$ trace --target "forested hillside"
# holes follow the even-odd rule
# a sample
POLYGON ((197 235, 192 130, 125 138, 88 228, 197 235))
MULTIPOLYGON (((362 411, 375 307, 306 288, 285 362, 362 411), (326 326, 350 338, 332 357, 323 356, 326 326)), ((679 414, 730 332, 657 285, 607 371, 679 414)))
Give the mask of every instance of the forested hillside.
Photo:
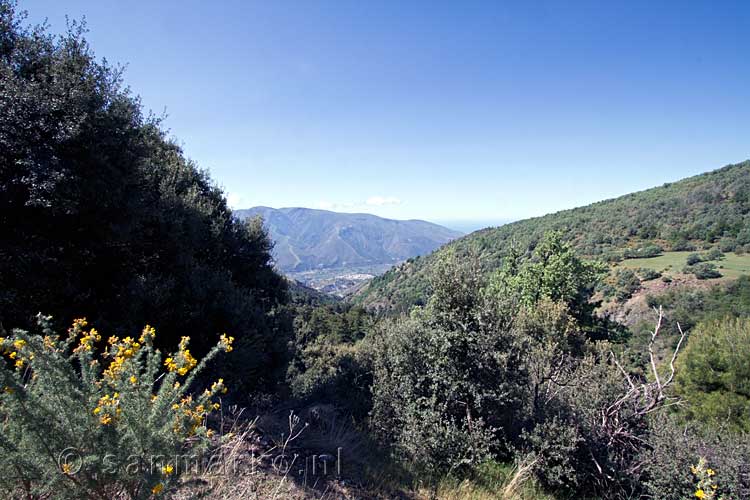
POLYGON ((558 229, 580 254, 594 259, 613 262, 632 257, 649 256, 651 252, 665 250, 693 250, 721 242, 724 250, 745 249, 750 243, 750 160, 669 184, 578 208, 475 232, 445 246, 428 256, 411 260, 373 280, 353 299, 358 303, 379 309, 407 310, 410 305, 423 303, 430 293, 426 277, 440 256, 454 251, 459 255, 476 254, 485 270, 497 268, 512 249, 523 254, 529 254, 547 231, 558 229))

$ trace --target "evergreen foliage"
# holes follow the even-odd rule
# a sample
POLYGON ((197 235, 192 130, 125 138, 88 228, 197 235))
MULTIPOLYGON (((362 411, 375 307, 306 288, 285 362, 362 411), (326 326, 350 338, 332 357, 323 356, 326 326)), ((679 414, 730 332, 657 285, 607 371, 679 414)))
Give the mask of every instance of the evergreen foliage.
POLYGON ((0 338, 0 348, 4 357, 0 362, 0 451, 0 471, 5 479, 0 486, 6 498, 152 498, 166 494, 190 463, 196 465, 201 453, 206 449, 211 432, 206 426, 208 414, 219 408, 218 398, 225 389, 222 379, 199 395, 188 393, 197 375, 221 351, 231 351, 233 338, 224 336, 200 363, 188 350, 189 337, 183 338, 177 351, 164 360, 153 343, 157 332, 147 325, 138 338, 111 336, 105 350, 100 352, 101 334, 84 319, 76 319, 65 337, 57 335, 47 318, 39 316, 39 335, 15 329, 9 338, 0 338))
POLYGON ((0 273, 0 325, 30 329, 39 310, 52 316, 58 327, 72 320, 71 310, 86 316, 103 328, 133 333, 148 321, 160 329, 159 345, 174 347, 185 330, 193 334, 196 353, 205 354, 221 331, 231 331, 238 339, 238 351, 243 352, 242 361, 227 371, 248 382, 246 389, 272 384, 283 374, 289 322, 280 310, 286 300, 285 283, 270 267, 270 243, 258 221, 243 223, 234 218, 220 189, 167 136, 158 118, 144 115, 139 101, 122 83, 120 69, 96 60, 84 36, 84 26, 73 22, 63 36, 52 36, 45 26, 27 27, 14 2, 2 0, 0 4, 0 273))

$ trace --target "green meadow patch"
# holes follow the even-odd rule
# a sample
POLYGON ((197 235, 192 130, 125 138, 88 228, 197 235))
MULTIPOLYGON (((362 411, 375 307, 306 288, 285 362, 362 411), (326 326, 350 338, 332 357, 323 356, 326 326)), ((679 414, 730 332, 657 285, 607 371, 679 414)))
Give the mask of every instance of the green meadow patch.
MULTIPOLYGON (((639 268, 646 268, 668 274, 680 273, 687 264, 687 256, 697 252, 683 251, 678 251, 674 252, 666 252, 659 256, 650 258, 628 259, 619 263, 618 267, 634 269, 639 268)), ((735 279, 743 275, 750 275, 750 254, 743 254, 739 255, 733 252, 724 254, 723 259, 708 261, 716 265, 723 278, 735 279)))

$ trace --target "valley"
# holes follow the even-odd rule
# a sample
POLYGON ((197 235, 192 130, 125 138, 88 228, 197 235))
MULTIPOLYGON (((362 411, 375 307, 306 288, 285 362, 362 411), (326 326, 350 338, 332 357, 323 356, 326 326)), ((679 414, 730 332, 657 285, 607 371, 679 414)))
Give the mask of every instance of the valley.
POLYGON ((429 253, 446 243, 464 234, 436 224, 420 220, 397 220, 387 219, 368 214, 342 213, 304 208, 283 208, 255 207, 234 212, 241 219, 260 217, 273 243, 273 257, 277 269, 289 277, 317 290, 341 297, 347 295, 375 276, 408 259, 429 253))
POLYGON ((750 3, 567 3, 335 2, 123 3, 0 0, 0 476, 0 499, 57 500, 392 500, 732 500, 750 498, 750 167, 746 126, 750 96, 746 50, 750 3))

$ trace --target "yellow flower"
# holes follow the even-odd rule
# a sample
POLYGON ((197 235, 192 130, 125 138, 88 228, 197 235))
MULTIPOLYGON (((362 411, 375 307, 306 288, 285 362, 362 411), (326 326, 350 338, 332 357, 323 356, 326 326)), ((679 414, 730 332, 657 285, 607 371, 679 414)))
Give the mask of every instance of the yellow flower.
POLYGON ((55 340, 54 338, 49 336, 45 336, 43 339, 44 345, 47 349, 53 350, 55 347, 55 340))
POLYGON ((695 493, 695 497, 701 499, 705 497, 705 493, 702 489, 698 489, 695 493))
POLYGON ((171 475, 174 471, 174 467, 170 464, 165 465, 167 466, 162 467, 162 473, 165 475, 171 475))
POLYGON ((18 350, 22 349, 25 346, 26 342, 26 341, 22 339, 18 339, 13 342, 14 347, 18 350))
POLYGON ((171 371, 175 371, 177 367, 177 366, 172 357, 167 357, 164 363, 164 364, 170 372, 171 371))
POLYGON ((100 423, 103 425, 109 425, 111 422, 112 424, 112 419, 111 415, 107 414, 104 414, 100 419, 100 423))
POLYGON ((11 352, 9 356, 11 360, 12 359, 16 359, 17 355, 18 354, 14 351, 15 352, 11 352))
POLYGON ((16 368, 22 368, 24 364, 24 361, 20 359, 18 360, 16 360, 15 365, 16 368))
POLYGON ((706 472, 708 476, 712 476, 715 475, 715 471, 712 469, 710 468, 706 470, 706 472))
POLYGON ((212 392, 218 391, 224 388, 224 382, 223 378, 219 378, 217 382, 213 383, 211 389, 212 392))
POLYGON ((61 467, 63 473, 66 474, 70 474, 72 470, 72 466, 68 463, 63 463, 61 467))
POLYGON ((91 412, 95 415, 98 415, 101 411, 101 407, 97 407, 91 412))
POLYGON ((135 385, 137 382, 137 378, 135 376, 131 376, 129 380, 130 380, 131 384, 135 385))
POLYGON ((234 337, 229 336, 229 338, 226 334, 222 334, 220 337, 220 343, 225 352, 231 352, 233 349, 232 344, 235 340, 234 337))
POLYGON ((139 341, 143 343, 144 342, 148 339, 152 339, 154 338, 156 333, 154 328, 150 325, 146 325, 143 330, 141 335, 139 339, 139 341))
POLYGON ((164 487, 162 483, 160 483, 158 484, 152 488, 152 494, 157 495, 163 491, 164 487))

